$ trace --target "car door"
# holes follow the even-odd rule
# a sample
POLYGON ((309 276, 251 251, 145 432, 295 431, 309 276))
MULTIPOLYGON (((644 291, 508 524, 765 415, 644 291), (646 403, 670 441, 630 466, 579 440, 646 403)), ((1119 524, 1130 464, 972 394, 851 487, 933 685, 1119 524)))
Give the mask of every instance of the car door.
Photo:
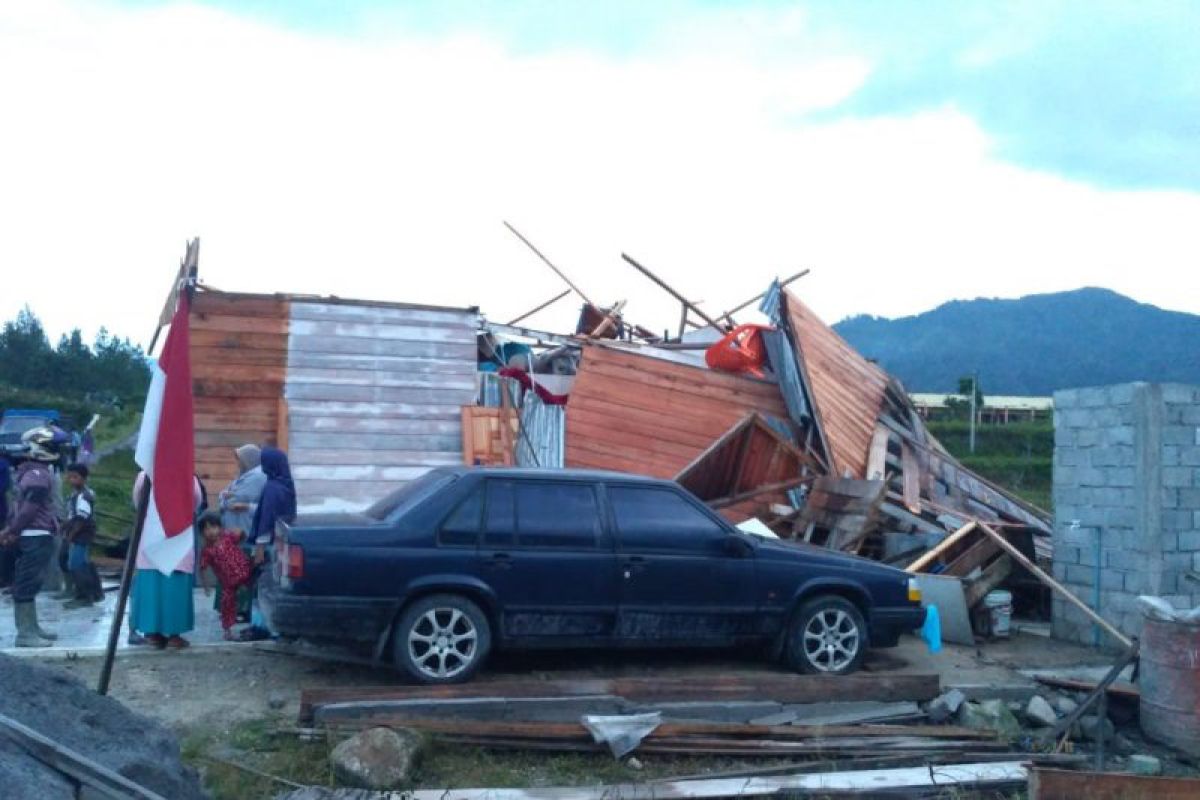
POLYGON ((500 602, 504 637, 530 644, 597 643, 610 640, 615 629, 617 601, 617 568, 612 539, 603 523, 597 487, 590 482, 488 479, 484 531, 479 551, 481 577, 493 588, 500 602))
POLYGON ((724 644, 756 632, 755 565, 752 545, 730 548, 732 533, 691 497, 665 486, 608 485, 607 493, 617 534, 620 592, 617 633, 624 640, 684 644, 724 644))

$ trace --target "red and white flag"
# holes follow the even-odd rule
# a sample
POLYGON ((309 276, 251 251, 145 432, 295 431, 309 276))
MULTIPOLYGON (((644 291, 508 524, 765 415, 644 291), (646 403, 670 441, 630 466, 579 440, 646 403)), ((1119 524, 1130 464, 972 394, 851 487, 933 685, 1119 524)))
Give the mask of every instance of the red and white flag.
POLYGON ((189 347, 189 303, 186 291, 181 291, 161 356, 154 366, 136 451, 135 459, 153 483, 142 535, 140 553, 163 574, 168 575, 190 555, 195 544, 192 529, 195 511, 193 402, 189 347))

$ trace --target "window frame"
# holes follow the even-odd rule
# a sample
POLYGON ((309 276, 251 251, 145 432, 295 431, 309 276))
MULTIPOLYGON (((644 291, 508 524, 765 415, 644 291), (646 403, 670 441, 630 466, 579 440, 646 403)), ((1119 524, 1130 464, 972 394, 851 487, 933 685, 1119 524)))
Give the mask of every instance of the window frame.
POLYGON ((472 549, 477 549, 480 545, 484 532, 486 516, 487 497, 486 492, 486 482, 478 482, 468 489, 464 497, 460 498, 442 518, 437 525, 434 540, 435 546, 439 548, 472 549), (468 503, 474 499, 477 494, 481 497, 474 542, 470 544, 444 541, 443 536, 447 523, 468 503))
POLYGON ((698 548, 694 550, 671 549, 660 547, 655 548, 639 547, 635 549, 625 546, 615 506, 615 500, 611 490, 624 489, 664 492, 677 497, 708 520, 725 536, 735 535, 736 531, 730 523, 689 493, 677 486, 656 484, 606 482, 605 487, 605 496, 612 535, 616 553, 646 552, 664 555, 699 557, 708 557, 717 556, 717 552, 698 548))
POLYGON ((515 527, 515 541, 514 548, 525 551, 580 552, 597 552, 612 553, 614 548, 614 539, 612 535, 606 505, 606 499, 600 482, 591 480, 556 479, 551 477, 542 479, 514 479, 510 481, 518 490, 514 491, 515 527), (533 544, 522 543, 521 518, 520 487, 543 486, 547 485, 578 487, 590 490, 598 526, 591 546, 585 546, 581 544, 559 545, 533 544))

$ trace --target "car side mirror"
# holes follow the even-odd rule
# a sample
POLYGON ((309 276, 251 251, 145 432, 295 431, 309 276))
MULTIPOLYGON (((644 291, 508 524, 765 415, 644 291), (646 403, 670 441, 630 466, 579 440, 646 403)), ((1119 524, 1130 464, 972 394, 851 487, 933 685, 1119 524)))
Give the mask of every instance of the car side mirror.
POLYGON ((729 534, 724 541, 724 549, 727 555, 739 558, 751 556, 754 549, 752 544, 742 536, 735 534, 729 534))

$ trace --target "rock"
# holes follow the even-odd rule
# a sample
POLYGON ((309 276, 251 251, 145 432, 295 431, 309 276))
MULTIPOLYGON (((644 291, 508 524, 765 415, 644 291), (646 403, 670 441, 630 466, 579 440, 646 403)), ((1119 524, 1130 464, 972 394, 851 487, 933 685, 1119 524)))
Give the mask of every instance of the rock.
POLYGON ((1112 738, 1111 747, 1113 752, 1128 755, 1132 755, 1138 752, 1137 746, 1131 741, 1120 733, 1118 733, 1112 738))
POLYGON ((981 703, 964 703, 960 708, 958 714, 959 724, 976 729, 997 731, 1003 738, 1013 739, 1021 734, 1021 726, 1004 701, 998 700, 989 700, 981 703))
POLYGON ((375 790, 388 790, 400 788, 408 781, 419 754, 423 746, 423 739, 415 732, 402 728, 396 729, 378 727, 366 730, 341 743, 335 748, 330 757, 334 773, 341 782, 350 786, 375 790))
POLYGON ((1065 717, 1075 711, 1078 707, 1078 703, 1069 697, 1059 696, 1054 700, 1054 706, 1057 711, 1065 717))
POLYGON ((268 696, 268 706, 270 709, 277 710, 281 709, 287 704, 287 698, 282 692, 276 691, 272 691, 268 696))
POLYGON ((1114 725, 1106 718, 1102 719, 1093 715, 1089 715, 1080 718, 1075 727, 1076 738, 1083 739, 1094 742, 1112 740, 1115 734, 1114 725))
MULTIPOLYGON (((148 717, 136 714, 111 697, 101 696, 61 669, 0 655, 0 713, 165 797, 181 800, 202 800, 205 796, 197 772, 182 763, 177 738, 166 728, 148 717)), ((76 789, 56 771, 32 756, 7 737, 0 738, 0 796, 52 800, 76 798, 76 789)))
POLYGON ((956 688, 944 693, 929 703, 927 712, 931 721, 939 724, 947 721, 956 714, 966 699, 965 695, 956 688))
POLYGON ((1043 697, 1034 695, 1024 709, 1024 715, 1028 722, 1035 727, 1052 727, 1058 722, 1058 716, 1054 708, 1043 697))
POLYGON ((644 767, 643 763, 635 757, 631 757, 626 762, 627 766, 631 769, 641 771, 644 767))
POLYGON ((1128 760, 1130 771, 1137 775, 1156 776, 1162 774, 1162 765, 1160 760, 1153 756, 1140 754, 1130 756, 1128 760))

